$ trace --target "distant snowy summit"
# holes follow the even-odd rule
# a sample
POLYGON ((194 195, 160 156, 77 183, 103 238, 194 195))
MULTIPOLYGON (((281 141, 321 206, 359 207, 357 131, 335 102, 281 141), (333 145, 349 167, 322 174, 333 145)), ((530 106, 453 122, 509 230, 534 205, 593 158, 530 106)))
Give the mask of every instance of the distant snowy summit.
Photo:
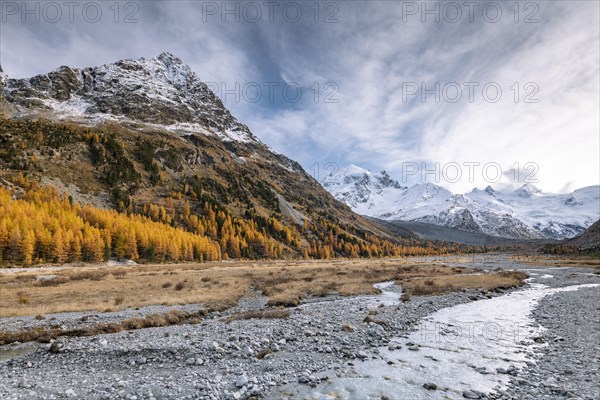
POLYGON ((345 168, 324 177, 321 183, 334 197, 350 206, 356 213, 391 221, 395 220, 414 221, 455 228, 465 231, 481 233, 499 237, 525 239, 561 239, 573 237, 581 233, 600 218, 600 186, 590 186, 565 194, 546 193, 529 183, 511 192, 496 191, 490 185, 482 190, 476 189, 464 194, 454 194, 442 187, 431 183, 419 184, 409 187, 403 186, 385 171, 373 172, 354 165, 345 168))

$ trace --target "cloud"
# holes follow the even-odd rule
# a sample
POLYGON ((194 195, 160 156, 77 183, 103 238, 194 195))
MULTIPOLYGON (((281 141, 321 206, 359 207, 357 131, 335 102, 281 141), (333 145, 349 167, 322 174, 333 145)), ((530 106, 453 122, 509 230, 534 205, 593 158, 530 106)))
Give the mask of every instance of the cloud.
MULTIPOLYGON (((230 89, 251 82, 300 83, 303 99, 292 104, 279 94, 273 102, 263 98, 257 102, 224 100, 227 107, 260 138, 275 149, 301 162, 307 170, 316 162, 360 165, 372 169, 386 169, 400 177, 405 162, 425 162, 429 165, 466 162, 499 163, 503 172, 530 162, 539 166, 537 185, 546 190, 563 191, 567 188, 600 183, 599 92, 600 27, 598 2, 537 2, 536 23, 522 23, 533 10, 521 8, 518 17, 502 2, 503 16, 497 23, 487 22, 478 9, 473 22, 468 21, 465 9, 460 22, 434 21, 430 15, 424 24, 421 15, 408 15, 405 2, 334 2, 337 8, 326 9, 322 2, 316 15, 313 2, 302 2, 302 19, 291 23, 282 12, 285 1, 269 22, 264 7, 261 22, 234 21, 231 16, 222 24, 221 15, 207 16, 201 2, 140 2, 137 24, 115 23, 107 18, 93 25, 80 19, 74 23, 23 23, 13 18, 0 27, 0 62, 9 76, 20 77, 42 73, 62 65, 85 66, 102 64, 122 58, 151 57, 168 50, 188 63, 204 81, 219 83, 230 89), (431 94, 422 101, 420 94, 402 98, 411 81, 430 90, 440 83, 441 102, 431 94), (502 90, 502 99, 494 104, 482 98, 481 86, 494 81, 502 90), (463 98, 455 104, 446 100, 455 84, 462 88, 463 98), (478 82, 474 102, 467 101, 466 82, 478 82), (525 97, 537 88, 538 103, 524 103, 525 97), (519 82, 518 102, 514 103, 514 83, 519 82), (332 13, 338 23, 325 23, 324 18, 332 13)), ((475 181, 445 182, 445 186, 457 192, 490 184, 480 176, 475 181)), ((510 184, 504 175, 496 185, 510 184)))

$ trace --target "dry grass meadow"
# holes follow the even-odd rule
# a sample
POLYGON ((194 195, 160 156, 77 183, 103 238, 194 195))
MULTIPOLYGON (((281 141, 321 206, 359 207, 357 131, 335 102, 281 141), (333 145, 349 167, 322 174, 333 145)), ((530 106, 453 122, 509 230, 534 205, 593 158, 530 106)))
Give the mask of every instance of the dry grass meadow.
POLYGON ((521 255, 512 257, 516 260, 521 263, 534 267, 544 268, 549 267, 574 267, 593 268, 595 274, 600 275, 600 259, 593 256, 577 256, 543 255, 521 255))
POLYGON ((563 256, 543 255, 534 255, 516 255, 512 258, 521 263, 533 266, 546 267, 556 267, 567 266, 574 267, 572 266, 593 267, 600 268, 600 259, 592 256, 563 256))
POLYGON ((259 262, 243 261, 200 264, 150 265, 119 267, 69 267, 58 271, 42 270, 30 270, 18 272, 3 271, 0 275, 0 317, 45 315, 50 313, 74 311, 114 311, 129 307, 141 307, 151 305, 174 305, 201 303, 212 309, 223 309, 233 305, 243 296, 254 295, 256 289, 268 297, 270 306, 295 306, 306 296, 375 294, 379 291, 371 285, 378 282, 396 280, 409 295, 437 294, 468 288, 493 289, 499 287, 508 287, 522 284, 524 274, 509 272, 498 272, 489 274, 475 273, 467 268, 446 266, 438 262, 426 262, 413 259, 305 261, 267 261, 259 262))

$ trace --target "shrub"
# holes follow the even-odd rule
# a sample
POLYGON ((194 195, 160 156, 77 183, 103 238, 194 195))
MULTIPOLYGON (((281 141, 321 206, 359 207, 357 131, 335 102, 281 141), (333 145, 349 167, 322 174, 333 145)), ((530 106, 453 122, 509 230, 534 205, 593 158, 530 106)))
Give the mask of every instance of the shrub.
POLYGON ((37 284, 42 287, 48 287, 57 286, 66 283, 70 281, 70 278, 67 276, 59 276, 50 279, 46 279, 40 280, 37 284))
POLYGON ((256 358, 258 359, 262 359, 267 356, 267 355, 272 353, 273 352, 269 349, 265 348, 266 349, 262 349, 256 353, 256 358))
POLYGON ((239 320, 260 319, 287 319, 290 315, 290 311, 282 309, 278 309, 276 310, 270 310, 266 311, 258 310, 253 310, 231 315, 223 320, 225 322, 230 322, 239 320))
POLYGON ((20 304, 28 304, 30 301, 30 299, 26 292, 21 291, 17 293, 17 302, 20 304))
POLYGON ((120 295, 115 298, 114 303, 115 306, 121 305, 124 301, 124 296, 122 295, 120 295))

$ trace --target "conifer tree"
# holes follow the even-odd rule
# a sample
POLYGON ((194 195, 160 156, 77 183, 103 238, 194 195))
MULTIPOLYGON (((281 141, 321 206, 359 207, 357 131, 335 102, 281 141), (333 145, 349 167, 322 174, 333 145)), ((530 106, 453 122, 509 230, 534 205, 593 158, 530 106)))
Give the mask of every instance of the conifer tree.
POLYGON ((67 260, 68 252, 65 241, 63 233, 61 228, 59 227, 55 232, 52 238, 53 257, 53 261, 57 263, 63 263, 67 260))

